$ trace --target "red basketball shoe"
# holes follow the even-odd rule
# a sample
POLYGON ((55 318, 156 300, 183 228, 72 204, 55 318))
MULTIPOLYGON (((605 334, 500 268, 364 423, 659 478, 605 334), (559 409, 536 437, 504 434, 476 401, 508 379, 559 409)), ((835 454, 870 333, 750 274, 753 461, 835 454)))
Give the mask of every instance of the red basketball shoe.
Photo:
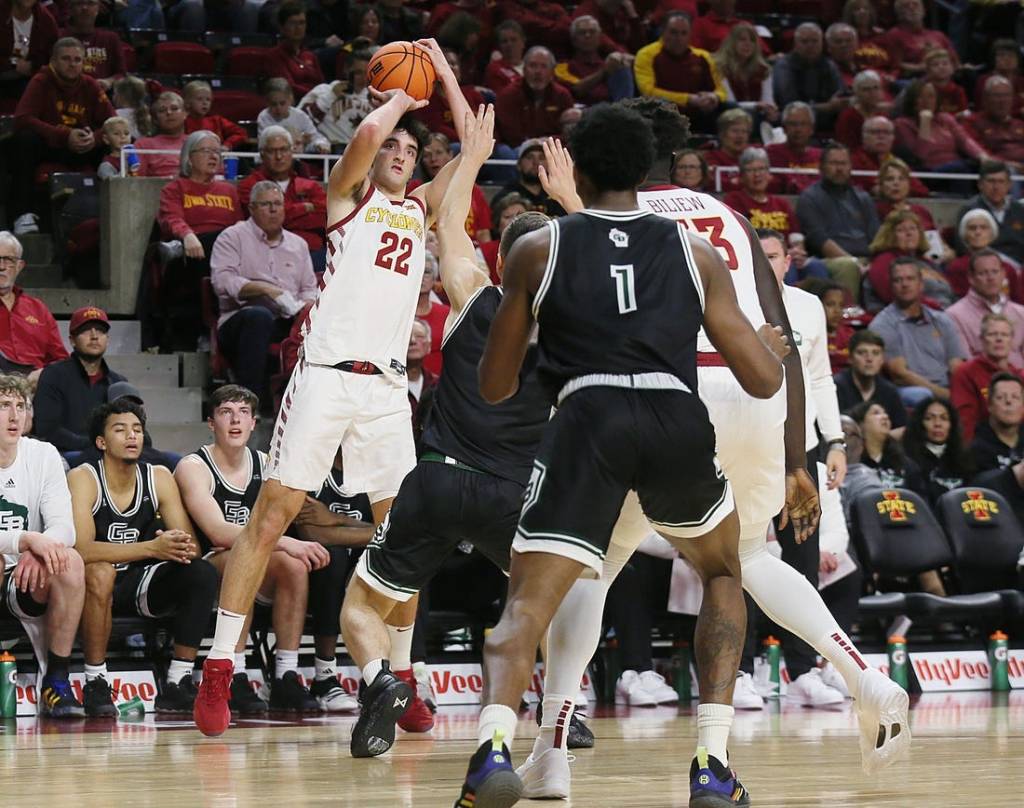
POLYGON ((198 729, 206 736, 219 736, 226 730, 230 722, 230 711, 229 702, 233 671, 233 659, 213 659, 207 658, 204 663, 202 680, 193 707, 193 719, 198 729))
POLYGON ((394 671, 394 675, 411 687, 413 691, 414 699, 406 711, 399 719, 397 723, 400 728, 407 732, 418 733, 428 732, 434 725, 434 719, 433 715, 418 693, 417 684, 413 668, 401 671, 394 671))

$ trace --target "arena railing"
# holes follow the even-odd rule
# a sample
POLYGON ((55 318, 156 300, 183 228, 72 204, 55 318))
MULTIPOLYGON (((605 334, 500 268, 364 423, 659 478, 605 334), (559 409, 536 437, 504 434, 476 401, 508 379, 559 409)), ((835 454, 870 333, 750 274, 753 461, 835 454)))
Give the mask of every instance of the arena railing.
MULTIPOLYGON (((911 172, 912 177, 920 179, 960 180, 975 182, 979 179, 980 175, 976 173, 916 172, 911 172)), ((711 166, 714 176, 714 192, 719 193, 723 191, 722 174, 739 173, 739 166, 711 166)), ((769 172, 773 174, 801 174, 818 176, 820 172, 818 168, 774 167, 770 167, 769 172)), ((877 177, 879 171, 859 170, 852 170, 851 176, 860 176, 877 177)), ((1011 181, 1016 183, 1024 180, 1024 175, 1015 175, 1011 175, 1011 181)))

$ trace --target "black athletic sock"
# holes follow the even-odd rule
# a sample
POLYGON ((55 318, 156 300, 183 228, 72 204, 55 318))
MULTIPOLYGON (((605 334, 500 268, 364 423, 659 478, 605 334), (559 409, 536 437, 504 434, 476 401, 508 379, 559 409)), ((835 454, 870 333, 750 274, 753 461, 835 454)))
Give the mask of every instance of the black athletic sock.
POLYGON ((70 656, 66 657, 57 655, 52 651, 49 651, 47 657, 47 676, 59 680, 64 680, 68 679, 69 671, 70 656))

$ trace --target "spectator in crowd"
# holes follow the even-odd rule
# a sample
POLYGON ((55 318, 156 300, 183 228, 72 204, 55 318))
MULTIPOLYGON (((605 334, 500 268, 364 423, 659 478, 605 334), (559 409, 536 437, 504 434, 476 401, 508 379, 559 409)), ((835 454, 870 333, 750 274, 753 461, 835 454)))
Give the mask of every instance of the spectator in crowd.
POLYGON ((186 114, 183 100, 177 92, 165 91, 158 95, 152 108, 156 134, 138 139, 135 145, 138 150, 159 150, 169 153, 159 154, 140 154, 140 176, 172 177, 178 175, 182 167, 180 160, 180 152, 186 141, 185 126, 186 114))
MULTIPOLYGON (((422 109, 415 112, 415 116, 424 124, 429 131, 443 134, 450 141, 458 141, 458 136, 450 107, 446 98, 442 82, 439 76, 435 83, 435 90, 428 105, 422 109)), ((442 49, 447 63, 470 109, 476 110, 486 102, 476 87, 469 84, 463 84, 459 56, 455 50, 446 47, 442 49)))
MULTIPOLYGON (((119 116, 114 116, 105 121, 100 132, 100 140, 108 150, 108 154, 102 160, 97 170, 97 176, 102 179, 108 179, 120 175, 121 171, 123 149, 132 144, 132 135, 129 121, 119 116)), ((126 170, 129 176, 137 176, 139 168, 138 163, 126 165, 126 170)))
MULTIPOLYGON (((821 158, 821 149, 810 145, 814 129, 815 116, 811 106, 801 101, 795 101, 784 107, 782 115, 782 126, 787 139, 781 143, 773 143, 765 146, 773 168, 818 169, 821 158)), ((773 191, 798 194, 817 182, 817 175, 811 174, 790 173, 781 175, 782 179, 773 185, 773 191)))
POLYGON ((1020 356, 1020 333, 1024 326, 1019 321, 1016 325, 1004 314, 990 312, 983 317, 979 328, 982 346, 982 351, 956 369, 951 381, 951 400, 958 413, 965 441, 971 441, 978 424, 989 419, 988 402, 990 380, 998 373, 1008 373, 1024 378, 1024 363, 1020 356))
POLYGON ((569 88, 575 100, 579 103, 590 105, 606 101, 615 101, 633 96, 635 92, 632 67, 634 59, 632 55, 616 50, 605 55, 601 54, 601 26, 592 15, 576 16, 569 27, 572 51, 568 60, 558 63, 555 69, 555 77, 569 88))
POLYGON ((494 201, 491 211, 492 228, 490 240, 482 243, 478 243, 478 251, 483 258, 487 266, 492 284, 496 286, 501 285, 501 277, 497 267, 498 249, 500 245, 500 236, 511 221, 529 209, 528 200, 516 192, 511 192, 494 201))
POLYGON ((795 29, 793 49, 776 62, 773 69, 773 89, 776 102, 784 107, 795 101, 802 101, 812 106, 819 131, 831 132, 839 113, 849 102, 838 68, 823 52, 823 37, 821 28, 816 23, 804 22, 795 29))
POLYGON ((76 547, 86 565, 86 595, 82 621, 82 640, 85 669, 84 705, 87 716, 116 716, 106 663, 112 613, 136 615, 144 617, 168 616, 172 619, 173 658, 154 706, 158 712, 191 714, 196 691, 192 676, 197 652, 217 597, 217 571, 199 556, 199 547, 173 477, 167 469, 140 461, 146 414, 140 406, 124 397, 95 409, 90 420, 90 438, 102 455, 99 461, 76 468, 68 474, 74 518, 76 547))
POLYGON ((357 35, 344 46, 344 50, 351 52, 359 50, 374 50, 382 44, 381 34, 382 28, 381 17, 376 6, 372 5, 356 6, 353 17, 353 29, 357 35))
POLYGON ((971 257, 975 254, 985 250, 991 250, 996 253, 1003 268, 1005 279, 1004 290, 1014 302, 1020 302, 1024 297, 1020 265, 1006 254, 992 248, 999 230, 996 220, 988 210, 978 208, 964 213, 957 228, 959 240, 966 246, 967 254, 957 257, 946 266, 946 275, 956 295, 962 296, 967 294, 969 289, 969 273, 971 257))
POLYGON ((982 95, 981 110, 967 117, 964 122, 964 129, 993 157, 1005 163, 1014 171, 1018 172, 1024 169, 1024 120, 1013 115, 1015 96, 1014 87, 1009 80, 999 75, 993 75, 986 81, 982 95))
MULTIPOLYGON (((736 27, 742 24, 750 24, 735 15, 736 0, 710 0, 708 12, 693 19, 691 39, 693 46, 712 53, 718 50, 736 27)), ((762 49, 759 41, 757 41, 758 50, 762 49)))
MULTIPOLYGON (((211 413, 207 421, 214 441, 183 457, 173 473, 184 505, 197 530, 196 536, 202 554, 222 577, 238 535, 248 521, 264 476, 267 456, 247 446, 256 424, 260 400, 247 388, 237 385, 225 385, 212 392, 211 413)), ((325 567, 330 558, 326 549, 316 542, 307 542, 283 535, 272 554, 256 595, 262 602, 272 601, 271 623, 275 636, 275 671, 270 686, 270 703, 274 709, 316 713, 319 705, 298 677, 298 655, 309 593, 310 571, 325 567)), ((245 671, 245 648, 249 633, 247 624, 236 647, 235 673, 231 685, 231 709, 243 716, 267 712, 268 704, 255 695, 245 671)))
POLYGON ((990 381, 988 401, 989 417, 978 424, 970 447, 976 471, 981 472, 1012 467, 1024 460, 1024 432, 1021 428, 1021 423, 1024 418, 1024 379, 1011 373, 1001 372, 994 375, 990 381))
POLYGON ((899 258, 889 267, 893 301, 880 312, 871 323, 872 329, 886 341, 886 369, 889 376, 899 388, 901 397, 907 407, 912 407, 930 397, 949 399, 949 378, 966 356, 956 327, 947 315, 923 304, 923 262, 915 258, 899 258))
POLYGON ((218 332, 219 342, 230 361, 238 382, 256 393, 262 401, 269 403, 268 351, 271 344, 284 338, 290 331, 293 318, 317 296, 317 285, 307 244, 301 237, 284 229, 286 198, 277 181, 261 180, 251 187, 249 206, 251 218, 225 228, 216 238, 210 259, 211 279, 219 304, 218 332))
POLYGON ((912 486, 921 492, 933 507, 941 496, 950 490, 966 485, 973 472, 970 455, 961 433, 961 425, 954 405, 943 399, 932 399, 920 402, 911 415, 902 441, 906 456, 916 465, 917 477, 912 486))
POLYGON ((874 331, 866 329, 854 333, 849 342, 849 367, 835 376, 838 401, 842 412, 849 412, 862 403, 876 403, 883 407, 893 428, 899 430, 906 425, 906 408, 902 402, 897 388, 881 374, 885 359, 885 340, 874 331))
POLYGON ((329 83, 318 85, 300 100, 299 109, 310 117, 320 135, 327 139, 332 148, 346 146, 351 139, 358 125, 372 110, 366 77, 366 68, 371 56, 367 51, 361 50, 352 54, 347 62, 345 75, 329 83))
POLYGON ((867 119, 884 116, 888 109, 888 105, 884 100, 884 92, 880 75, 875 70, 867 70, 857 73, 852 82, 853 102, 839 113, 835 129, 835 138, 853 150, 858 150, 862 145, 862 135, 867 119))
POLYGON ((949 306, 955 296, 944 274, 926 263, 924 259, 930 248, 919 218, 911 210, 894 210, 886 216, 870 246, 872 258, 862 292, 867 311, 876 312, 893 301, 889 271, 892 264, 899 259, 908 257, 920 259, 924 266, 924 295, 933 307, 944 309, 949 306))
POLYGON ((0 376, 0 408, 5 426, 0 441, 0 463, 6 479, 3 496, 5 526, 0 543, 0 561, 10 573, 10 578, 0 571, 3 594, 0 614, 20 620, 30 638, 41 669, 45 664, 45 675, 39 685, 38 715, 60 719, 80 718, 86 714, 72 691, 68 675, 70 658, 86 595, 83 558, 71 549, 76 543, 75 528, 63 463, 53 446, 25 436, 31 405, 29 384, 21 376, 4 374, 0 376))
POLYGON ((777 123, 779 119, 779 111, 773 93, 771 68, 761 52, 760 41, 753 25, 747 22, 740 22, 731 28, 714 56, 726 94, 726 101, 735 103, 759 120, 777 123))
POLYGON ((563 111, 559 118, 560 130, 560 138, 563 143, 568 143, 571 135, 572 131, 582 118, 583 112, 581 108, 574 106, 563 111))
POLYGON ((112 100, 117 116, 122 117, 129 122, 132 138, 136 140, 151 133, 152 129, 152 117, 147 89, 144 81, 136 76, 125 76, 114 81, 112 100))
POLYGON ((438 375, 425 367, 425 360, 432 354, 431 345, 434 338, 431 326, 424 320, 416 318, 413 323, 407 352, 406 363, 408 382, 408 394, 412 418, 414 438, 417 446, 419 446, 427 410, 427 403, 432 395, 432 389, 437 384, 438 375))
POLYGON ((58 26, 50 12, 37 0, 4 0, 0 5, 0 63, 6 67, 0 74, 0 97, 7 99, 18 99, 24 94, 29 79, 51 59, 54 45, 58 39, 58 26))
POLYGON ((773 229, 788 237, 792 233, 800 231, 800 224, 788 200, 781 196, 769 193, 768 188, 771 181, 768 156, 764 149, 757 147, 747 147, 739 157, 739 188, 731 191, 723 197, 723 202, 748 218, 755 229, 773 229))
POLYGON ((498 191, 492 199, 492 205, 496 205, 499 200, 507 194, 515 193, 528 202, 532 210, 539 210, 551 217, 564 216, 565 212, 559 204, 546 193, 541 184, 538 172, 544 161, 544 150, 540 140, 533 139, 524 142, 519 146, 517 165, 517 180, 498 191))
POLYGON ((826 30, 824 38, 828 57, 837 67, 844 88, 849 90, 852 86, 855 76, 861 71, 856 56, 859 45, 858 35, 855 28, 841 21, 833 22, 826 30))
POLYGON ((196 80, 186 84, 181 92, 186 113, 185 130, 187 134, 200 130, 211 131, 219 137, 225 150, 231 151, 237 149, 248 140, 248 135, 242 127, 220 115, 211 114, 213 95, 211 86, 207 81, 196 80))
POLYGON ((83 45, 85 50, 84 73, 96 79, 105 91, 109 92, 113 79, 125 74, 125 67, 122 43, 116 31, 95 27, 100 8, 99 0, 70 0, 68 26, 61 32, 61 36, 77 38, 83 45))
POLYGON ((100 162, 103 146, 95 139, 104 122, 116 113, 103 90, 93 78, 83 74, 85 52, 80 42, 72 38, 62 38, 55 43, 49 65, 32 76, 15 109, 13 153, 8 216, 14 223, 14 234, 21 235, 38 232, 38 216, 32 211, 37 183, 36 173, 40 163, 59 164, 66 170, 91 170, 100 162))
POLYGON ((524 73, 522 81, 509 85, 496 96, 495 115, 501 142, 512 147, 517 147, 528 139, 557 134, 559 129, 559 117, 563 111, 573 105, 572 94, 554 80, 555 56, 546 47, 532 47, 526 54, 524 61, 524 73))
POLYGON ((851 523, 852 505, 861 494, 869 490, 877 490, 883 487, 880 476, 875 468, 866 466, 863 462, 864 442, 860 425, 849 414, 841 414, 841 420, 847 444, 848 459, 847 474, 841 488, 842 505, 846 522, 851 523))
POLYGON ((310 252, 314 271, 323 272, 325 268, 325 232, 327 212, 326 194, 322 182, 297 175, 294 166, 294 144, 290 133, 285 127, 271 126, 263 130, 259 137, 260 166, 236 185, 241 209, 250 209, 250 197, 252 190, 257 183, 268 180, 277 184, 283 191, 285 203, 283 229, 300 237, 306 244, 310 252))
MULTIPOLYGON (((268 51, 265 66, 266 75, 273 78, 285 78, 300 98, 325 80, 316 55, 304 47, 307 23, 304 4, 292 0, 286 0, 278 9, 277 16, 280 32, 280 43, 268 51)), ((381 3, 380 7, 383 13, 386 4, 381 3)))
POLYGON ((307 46, 316 53, 322 72, 327 76, 333 76, 338 59, 351 29, 351 10, 347 0, 313 0, 306 9, 307 23, 307 46))
MULTIPOLYGON (((434 179, 439 171, 454 158, 449 140, 444 134, 432 131, 427 137, 421 150, 420 161, 422 177, 409 182, 408 189, 409 193, 423 183, 434 179)), ((491 240, 491 212, 485 194, 478 185, 474 183, 472 191, 472 200, 469 214, 466 220, 466 230, 471 239, 480 244, 491 240)))
POLYGON ((316 153, 325 154, 330 152, 330 143, 317 129, 309 115, 293 105, 294 98, 291 86, 285 79, 275 78, 267 81, 264 85, 264 97, 268 106, 259 113, 257 120, 258 133, 271 126, 282 126, 289 130, 299 153, 316 153))
POLYGON ((883 72, 888 79, 898 71, 899 65, 885 43, 885 31, 876 25, 877 19, 875 4, 870 0, 847 0, 843 8, 842 20, 855 29, 858 39, 858 45, 855 55, 858 65, 863 69, 872 69, 883 72))
POLYGON ((1024 306, 1011 300, 1007 293, 1009 288, 1005 267, 997 252, 984 248, 967 257, 968 263, 967 276, 970 287, 962 298, 947 309, 947 313, 956 325, 970 356, 981 355, 984 346, 980 326, 985 316, 991 313, 1002 314, 1012 324, 1017 333, 1010 350, 1010 359, 1013 364, 1024 367, 1024 306))
POLYGON ((108 344, 109 320, 105 311, 93 306, 78 308, 72 315, 69 326, 69 333, 72 352, 70 357, 47 366, 40 375, 34 398, 34 433, 55 446, 62 452, 79 451, 89 447, 88 418, 93 409, 107 401, 107 390, 113 384, 125 378, 109 368, 104 357, 108 344))
POLYGON ((709 52, 690 46, 691 20, 686 12, 670 12, 665 16, 660 39, 637 51, 634 67, 637 89, 641 95, 662 98, 675 103, 689 118, 693 129, 703 132, 715 131, 715 123, 721 104, 725 101, 726 91, 716 65, 709 52))
MULTIPOLYGON (((989 212, 999 226, 996 237, 990 246, 994 249, 1004 253, 1019 265, 1024 262, 1024 205, 1012 199, 1009 167, 1003 162, 995 160, 982 161, 979 171, 978 187, 979 193, 967 201, 957 214, 958 226, 967 212, 980 208, 989 212)), ((957 245, 958 249, 964 249, 963 236, 961 236, 957 245)))
POLYGON ((526 41, 522 26, 514 20, 508 19, 496 26, 495 34, 498 50, 492 54, 484 72, 484 84, 497 94, 510 85, 521 80, 523 76, 523 59, 526 46, 526 41))
MULTIPOLYGON (((882 166, 893 160, 898 160, 900 165, 905 171, 906 190, 901 201, 908 196, 929 196, 929 189, 919 180, 911 176, 909 167, 901 159, 893 157, 892 150, 895 140, 895 127, 891 120, 878 114, 866 119, 861 127, 860 146, 851 150, 851 162, 854 171, 874 172, 870 175, 855 176, 853 182, 870 193, 881 195, 880 173, 882 166)), ((882 217, 888 212, 888 208, 884 213, 879 212, 882 217)), ((920 218, 921 214, 915 209, 920 218)))
POLYGON ((704 192, 711 192, 713 185, 710 168, 702 151, 686 148, 676 152, 673 158, 670 175, 672 183, 682 188, 704 192))
POLYGON ((843 319, 846 299, 846 290, 840 285, 830 280, 821 280, 805 286, 807 290, 817 295, 821 301, 825 313, 826 321, 828 354, 833 374, 837 374, 849 365, 851 340, 854 335, 854 329, 843 319))
POLYGON ((630 0, 583 0, 576 7, 573 13, 574 20, 588 15, 597 21, 605 48, 616 50, 631 54, 639 50, 646 42, 646 23, 630 0))
POLYGON ((978 160, 988 159, 986 152, 960 125, 951 114, 938 111, 938 96, 934 85, 924 80, 916 80, 906 89, 903 114, 895 120, 896 140, 896 150, 928 171, 959 173, 972 173, 978 160))
POLYGON ((926 52, 924 58, 925 72, 923 80, 932 84, 936 91, 938 98, 937 111, 957 115, 967 109, 967 97, 963 88, 953 80, 954 68, 949 52, 941 48, 932 48, 926 52))
POLYGON ((822 149, 820 167, 821 179, 800 194, 797 204, 797 214, 807 239, 809 251, 824 258, 831 276, 849 290, 855 300, 859 293, 861 275, 859 261, 870 254, 870 244, 878 229, 879 224, 874 205, 865 191, 850 184, 851 166, 849 150, 841 144, 834 143, 822 149))
POLYGON ((423 369, 434 377, 440 376, 442 369, 442 355, 441 350, 444 327, 450 312, 450 306, 439 301, 433 293, 433 288, 438 274, 437 260, 432 256, 427 259, 416 308, 415 316, 427 325, 430 338, 428 352, 422 359, 423 369))
MULTIPOLYGON (((740 157, 749 145, 753 122, 749 114, 741 108, 734 108, 725 111, 719 116, 716 125, 718 136, 718 148, 708 151, 705 156, 710 167, 722 166, 731 167, 738 167, 740 157)), ((734 190, 739 188, 741 184, 738 172, 729 172, 721 174, 721 182, 724 190, 734 190)))
POLYGON ((380 17, 381 31, 380 44, 385 44, 397 41, 415 41, 423 37, 423 15, 417 10, 405 7, 405 0, 378 0, 376 6, 380 17))
POLYGON ((878 474, 882 487, 888 488, 905 486, 912 480, 917 471, 915 466, 907 458, 899 442, 892 433, 892 425, 886 409, 880 404, 869 400, 855 406, 849 413, 860 428, 864 443, 864 449, 861 461, 867 468, 874 469, 878 474))
POLYGON ((924 28, 925 9, 922 0, 895 0, 894 11, 897 23, 884 37, 884 43, 890 52, 899 56, 901 74, 906 77, 921 76, 925 71, 924 56, 931 48, 941 48, 948 52, 955 68, 959 68, 960 62, 953 44, 943 32, 924 28))
POLYGON ((498 18, 518 22, 525 34, 525 41, 533 45, 545 47, 553 51, 564 52, 568 43, 568 31, 571 20, 570 15, 563 4, 546 0, 501 0, 498 4, 498 18))
POLYGON ((1020 66, 1021 57, 1020 48, 1016 40, 1009 38, 996 39, 992 44, 993 71, 981 74, 975 82, 973 97, 975 107, 979 108, 983 107, 983 95, 988 79, 994 76, 1002 76, 1010 82, 1013 92, 1012 115, 1019 117, 1024 103, 1024 77, 1021 73, 1020 66))
MULTIPOLYGON (((926 206, 908 201, 912 191, 919 181, 912 177, 909 166, 901 158, 891 156, 884 159, 878 172, 877 183, 877 199, 876 208, 881 219, 896 211, 914 213, 926 233, 938 233, 936 226, 930 212, 926 206)), ((949 248, 944 245, 943 256, 949 248)))
POLYGON ((37 382, 43 368, 52 363, 67 359, 68 353, 64 346, 54 317, 41 299, 27 294, 17 285, 17 280, 25 265, 22 245, 14 235, 6 231, 0 231, 0 304, 0 365, 2 372, 18 372, 27 374, 33 385, 37 382))

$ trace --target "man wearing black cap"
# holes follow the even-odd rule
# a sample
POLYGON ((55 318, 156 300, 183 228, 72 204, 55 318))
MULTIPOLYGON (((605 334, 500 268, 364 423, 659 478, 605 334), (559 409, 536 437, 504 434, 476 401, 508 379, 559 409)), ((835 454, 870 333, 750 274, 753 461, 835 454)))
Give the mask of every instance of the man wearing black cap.
POLYGON ((565 216, 565 210, 553 199, 544 190, 539 177, 540 168, 544 163, 545 156, 541 139, 531 139, 523 142, 518 148, 517 177, 515 182, 506 185, 497 192, 492 200, 492 207, 504 196, 511 193, 517 193, 529 202, 531 209, 540 211, 551 217, 565 216))
POLYGON ((93 306, 78 308, 72 315, 69 328, 72 353, 67 359, 48 365, 41 374, 34 398, 34 429, 37 436, 53 444, 63 453, 83 450, 91 445, 87 435, 88 415, 97 406, 108 401, 108 387, 117 382, 124 382, 124 377, 109 369, 103 357, 108 345, 109 318, 104 310, 93 306))

